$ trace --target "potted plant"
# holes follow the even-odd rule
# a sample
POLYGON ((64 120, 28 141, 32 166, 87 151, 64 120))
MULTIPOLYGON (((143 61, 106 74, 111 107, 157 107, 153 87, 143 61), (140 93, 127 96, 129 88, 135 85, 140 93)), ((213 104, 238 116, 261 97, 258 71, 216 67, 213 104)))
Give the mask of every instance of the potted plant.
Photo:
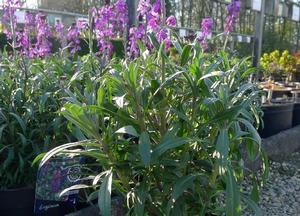
POLYGON ((0 69, 0 81, 1 85, 0 94, 0 160, 1 164, 0 171, 0 209, 1 215, 33 215, 34 193, 36 175, 37 169, 31 165, 35 157, 44 151, 72 139, 72 135, 67 135, 67 125, 65 119, 55 114, 62 105, 63 88, 60 82, 60 73, 55 74, 51 72, 45 73, 45 68, 50 69, 55 65, 51 58, 45 59, 31 59, 21 56, 8 56, 7 53, 2 53, 0 69))
POLYGON ((279 61, 280 59, 280 52, 277 50, 274 51, 270 53, 264 53, 260 61, 260 65, 262 68, 264 73, 264 79, 270 83, 271 85, 273 80, 274 81, 281 80, 281 69, 279 61))
MULTIPOLYGON (((174 36, 166 36, 165 26, 158 26, 160 34, 155 35, 151 32, 145 36, 131 41, 133 55, 123 60, 114 59, 103 64, 103 60, 93 55, 89 56, 90 62, 96 70, 92 73, 79 72, 78 77, 69 86, 71 96, 60 112, 85 135, 86 140, 59 146, 48 152, 40 162, 41 167, 51 158, 60 155, 75 156, 82 155, 92 158, 90 164, 85 165, 88 171, 85 175, 93 177, 82 184, 65 189, 61 194, 82 188, 94 189, 88 200, 97 199, 101 215, 108 216, 113 208, 111 204, 112 196, 120 197, 128 214, 139 215, 170 215, 178 213, 185 215, 218 215, 222 214, 233 215, 240 215, 243 207, 249 205, 257 215, 261 214, 256 202, 259 178, 253 174, 254 182, 252 199, 240 192, 240 184, 243 180, 243 160, 240 153, 240 146, 245 145, 249 155, 254 160, 261 152, 261 140, 256 130, 260 118, 259 89, 253 84, 248 82, 248 77, 252 70, 244 65, 245 60, 237 61, 224 49, 212 54, 206 53, 207 48, 206 33, 212 29, 211 19, 204 19, 202 28, 207 31, 193 43, 184 45, 174 36), (179 56, 169 56, 167 51, 172 40, 179 56)), ((230 19, 236 19, 240 4, 235 0, 231 6, 236 10, 231 10, 230 19)), ((154 9, 160 8, 158 4, 154 9)), ((228 31, 233 28, 229 26, 228 31)))
POLYGON ((262 67, 265 71, 267 76, 276 75, 282 77, 286 74, 286 81, 284 85, 280 85, 276 83, 270 82, 271 78, 269 79, 269 83, 263 86, 267 92, 268 96, 268 100, 266 104, 264 104, 262 108, 264 112, 263 121, 264 123, 260 129, 260 135, 264 138, 274 135, 284 130, 291 129, 293 122, 293 113, 294 105, 291 100, 287 99, 291 96, 292 89, 288 86, 290 86, 289 82, 291 82, 294 71, 295 65, 295 61, 293 56, 289 54, 287 50, 281 53, 277 50, 276 50, 269 54, 264 54, 260 62, 262 67))
POLYGON ((295 60, 295 71, 296 69, 294 76, 296 82, 300 82, 300 54, 299 52, 295 52, 293 55, 293 56, 295 60))
POLYGON ((287 130, 293 127, 293 119, 294 107, 294 103, 290 102, 286 103, 278 103, 264 104, 262 107, 263 113, 264 111, 263 118, 263 123, 261 126, 260 131, 260 135, 262 138, 266 138, 277 134, 285 130, 287 130))
POLYGON ((293 76, 296 70, 296 65, 295 58, 291 55, 289 53, 286 49, 285 51, 283 51, 281 55, 279 60, 280 66, 285 74, 286 74, 286 83, 289 87, 289 83, 293 81, 294 79, 294 77, 293 76))

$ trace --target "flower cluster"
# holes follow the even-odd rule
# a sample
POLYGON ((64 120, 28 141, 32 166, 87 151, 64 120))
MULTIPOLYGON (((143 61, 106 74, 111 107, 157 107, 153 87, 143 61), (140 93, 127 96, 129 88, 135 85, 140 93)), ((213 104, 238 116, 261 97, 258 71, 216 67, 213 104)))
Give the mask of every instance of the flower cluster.
POLYGON ((16 8, 21 6, 22 5, 20 0, 4 0, 3 2, 2 15, 1 20, 2 24, 6 27, 5 29, 5 33, 9 39, 12 39, 13 37, 13 31, 16 30, 17 27, 16 16, 15 17, 16 8))
POLYGON ((56 36, 59 41, 61 45, 61 47, 64 47, 65 43, 66 43, 65 38, 65 30, 64 26, 62 22, 57 22, 55 25, 55 30, 56 36))
POLYGON ((132 27, 129 32, 129 48, 128 48, 130 56, 133 57, 138 57, 139 55, 138 41, 145 41, 145 26, 146 25, 142 24, 137 27, 132 27))
MULTIPOLYGON (((88 26, 80 22, 74 23, 68 30, 67 35, 65 35, 65 26, 61 23, 57 23, 54 27, 55 32, 52 36, 52 30, 48 23, 45 15, 39 12, 34 19, 32 14, 27 13, 26 18, 26 22, 23 30, 17 31, 17 23, 15 15, 16 10, 21 4, 21 0, 4 0, 3 7, 3 15, 1 18, 2 23, 7 29, 6 33, 9 39, 14 39, 14 48, 18 48, 21 54, 31 57, 44 57, 51 53, 52 44, 50 43, 50 39, 53 35, 57 37, 61 44, 62 49, 66 47, 71 49, 71 55, 80 50, 80 32, 88 26), (36 38, 32 38, 35 33, 36 38), (31 43, 35 41, 35 46, 31 43)), ((175 16, 171 16, 164 20, 162 9, 162 4, 161 0, 156 0, 153 5, 150 0, 140 0, 137 8, 139 24, 129 30, 128 35, 129 37, 127 50, 130 57, 137 57, 140 53, 138 41, 145 45, 150 52, 153 48, 153 45, 147 36, 149 34, 156 36, 157 41, 165 44, 166 49, 169 49, 171 45, 170 28, 176 27, 177 23, 175 16)), ((118 0, 112 5, 106 4, 100 8, 92 8, 92 26, 87 27, 93 28, 99 49, 99 54, 106 59, 110 57, 113 51, 112 40, 120 38, 126 38, 128 27, 128 8, 125 0, 118 0)), ((232 3, 228 5, 228 15, 226 19, 225 34, 227 35, 231 32, 240 12, 241 4, 241 0, 232 0, 232 3)), ((207 38, 212 32, 213 22, 212 18, 204 18, 201 24, 201 36, 198 38, 203 49, 206 50, 208 46, 207 38)))
POLYGON ((228 34, 233 31, 233 28, 238 18, 239 13, 241 9, 241 1, 239 0, 232 0, 232 3, 227 6, 228 16, 226 17, 225 26, 225 34, 229 35, 228 34))
MULTIPOLYGON (((163 24, 162 17, 162 9, 161 0, 157 0, 152 6, 149 0, 140 0, 137 10, 138 14, 137 18, 145 21, 141 23, 136 27, 130 28, 129 41, 129 46, 128 50, 131 57, 135 57, 139 55, 139 48, 136 41, 140 41, 144 44, 150 49, 152 48, 152 44, 150 42, 147 37, 147 33, 155 33, 157 40, 161 43, 165 43, 167 50, 171 45, 171 40, 169 35, 169 31, 166 27, 161 25, 163 24)), ((170 16, 166 21, 167 26, 172 27, 176 27, 177 23, 175 16, 170 16)))
POLYGON ((19 47, 22 55, 27 56, 31 58, 35 56, 35 51, 32 45, 32 40, 31 36, 33 31, 34 33, 35 29, 34 20, 34 16, 31 14, 27 12, 25 16, 25 23, 23 31, 20 31, 16 33, 17 37, 17 47, 19 47))
POLYGON ((128 9, 125 0, 118 0, 115 4, 111 5, 107 5, 103 7, 98 10, 94 8, 93 13, 95 21, 95 27, 97 40, 99 48, 99 53, 103 53, 105 57, 109 57, 112 54, 113 48, 111 41, 113 39, 119 38, 123 37, 126 31, 128 22, 128 9))
POLYGON ((82 26, 79 22, 72 24, 72 26, 68 29, 67 38, 68 43, 67 47, 72 49, 70 51, 72 55, 76 53, 77 51, 81 50, 80 44, 80 40, 79 38, 82 26))
POLYGON ((51 29, 47 21, 46 16, 46 15, 42 13, 38 13, 36 16, 35 22, 37 29, 36 45, 35 46, 36 55, 39 57, 43 57, 51 53, 52 43, 51 45, 50 39, 52 34, 51 33, 51 29))
POLYGON ((206 50, 208 46, 207 37, 212 33, 213 23, 213 19, 209 17, 204 19, 203 19, 201 23, 201 35, 199 39, 201 45, 204 51, 205 50, 206 50))

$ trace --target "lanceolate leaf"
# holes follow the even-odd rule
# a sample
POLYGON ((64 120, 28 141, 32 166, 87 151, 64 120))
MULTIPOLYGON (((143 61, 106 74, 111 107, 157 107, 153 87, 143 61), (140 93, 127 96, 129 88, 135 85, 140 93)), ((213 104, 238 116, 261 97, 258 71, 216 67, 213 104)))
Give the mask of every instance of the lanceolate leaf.
POLYGON ((263 216, 263 214, 261 210, 257 204, 251 199, 247 196, 246 195, 242 195, 242 197, 244 201, 253 211, 255 216, 263 216))
POLYGON ((181 57, 181 66, 185 66, 187 63, 189 59, 191 53, 192 47, 191 45, 186 45, 183 49, 183 51, 181 57))
POLYGON ((75 185, 63 190, 60 194, 59 196, 63 196, 67 195, 70 191, 74 190, 78 190, 83 189, 90 188, 93 186, 81 184, 79 185, 75 185))
POLYGON ((168 204, 168 212, 170 212, 171 208, 172 208, 176 201, 188 188, 192 187, 192 185, 197 176, 195 175, 188 175, 183 177, 178 180, 177 181, 174 186, 171 197, 171 199, 168 204))
POLYGON ((236 182, 236 180, 232 173, 231 169, 228 169, 226 173, 226 215, 229 216, 236 216, 240 215, 241 211, 240 194, 239 188, 236 182))
POLYGON ((222 165, 226 165, 228 159, 229 149, 229 143, 228 130, 226 129, 222 129, 220 132, 217 140, 216 149, 220 154, 220 158, 222 165))
MULTIPOLYGON (((98 147, 100 146, 99 142, 94 140, 86 140, 88 141, 84 141, 73 143, 71 143, 59 146, 55 148, 50 151, 45 155, 44 156, 40 163, 39 167, 42 167, 46 162, 50 160, 50 158, 54 156, 59 153, 63 152, 65 150, 70 149, 68 148, 81 147, 79 146, 84 147, 91 146, 98 147)), ((36 162, 37 162, 37 160, 33 161, 36 162)))
POLYGON ((173 149, 174 149, 183 145, 189 142, 189 139, 185 138, 181 138, 172 136, 170 136, 170 134, 165 135, 169 138, 165 139, 165 137, 159 145, 153 150, 152 156, 153 158, 157 158, 159 157, 167 151, 173 149))
POLYGON ((149 134, 145 132, 143 132, 140 137, 139 142, 139 152, 141 156, 143 162, 146 167, 150 165, 151 157, 151 145, 150 141, 149 134))
POLYGON ((126 126, 121 128, 114 133, 119 134, 127 134, 137 137, 139 137, 139 135, 135 129, 134 127, 129 125, 130 126, 126 126))
POLYGON ((100 87, 97 94, 97 104, 100 108, 103 104, 104 100, 105 91, 103 87, 100 87))
POLYGON ((259 145, 261 145, 261 138, 257 131, 252 124, 248 121, 244 119, 240 118, 239 117, 239 121, 246 126, 249 132, 250 132, 257 143, 259 145))
POLYGON ((101 215, 106 216, 110 216, 111 214, 111 199, 112 181, 112 171, 110 171, 104 179, 100 187, 98 198, 98 205, 100 209, 101 215))

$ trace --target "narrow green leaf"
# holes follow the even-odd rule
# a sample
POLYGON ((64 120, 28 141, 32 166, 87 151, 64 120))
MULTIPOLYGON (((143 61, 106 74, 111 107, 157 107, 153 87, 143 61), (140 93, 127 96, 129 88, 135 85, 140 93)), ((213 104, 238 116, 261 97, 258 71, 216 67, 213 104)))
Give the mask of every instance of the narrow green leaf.
POLYGON ((192 46, 190 45, 186 45, 183 49, 181 57, 181 66, 185 66, 187 63, 190 57, 191 52, 192 50, 192 46))
POLYGON ((59 196, 61 197, 67 195, 68 195, 69 192, 73 190, 77 190, 89 188, 91 188, 93 187, 89 185, 79 184, 80 185, 75 185, 63 190, 60 194, 59 196))
POLYGON ((44 158, 47 153, 42 153, 38 155, 33 161, 31 165, 33 166, 38 162, 41 160, 43 159, 41 158, 44 158))
POLYGON ((246 196, 242 194, 242 197, 244 201, 248 206, 249 207, 254 211, 254 215, 257 216, 263 216, 263 214, 261 210, 257 204, 247 196, 246 196))
POLYGON ((22 130, 23 134, 26 134, 26 125, 22 118, 18 115, 14 113, 8 113, 15 118, 19 124, 22 130))
POLYGON ((140 137, 139 140, 139 152, 141 156, 143 162, 146 167, 148 167, 150 165, 151 157, 151 144, 149 136, 149 134, 145 132, 143 132, 140 137))
POLYGON ((154 150, 153 149, 152 157, 156 159, 157 158, 159 157, 167 151, 173 149, 174 149, 183 145, 189 142, 189 139, 185 138, 181 138, 172 136, 169 134, 167 134, 163 139, 161 143, 160 142, 154 150), (167 140, 166 138, 167 136, 167 140))
POLYGON ((133 126, 129 125, 130 126, 126 126, 121 128, 114 133, 118 134, 127 134, 137 137, 139 137, 139 135, 133 126))
POLYGON ((181 56, 183 51, 181 44, 180 46, 180 44, 176 39, 174 42, 173 40, 173 44, 176 49, 181 56))
POLYGON ((167 209, 168 215, 173 207, 177 199, 181 197, 184 192, 189 188, 193 186, 192 185, 197 176, 195 175, 189 175, 187 176, 181 177, 181 178, 177 180, 175 184, 172 192, 171 199, 169 200, 167 209))
POLYGON ((259 192, 258 185, 255 179, 254 183, 253 188, 251 192, 251 199, 256 203, 260 202, 259 201, 259 192))
POLYGON ((236 216, 240 215, 241 211, 240 194, 238 185, 237 185, 235 177, 233 175, 231 170, 229 168, 226 173, 226 180, 225 178, 226 184, 226 215, 229 216, 236 216))
POLYGON ((111 170, 104 179, 100 187, 98 198, 98 205, 101 212, 101 215, 106 216, 110 216, 111 214, 111 200, 112 182, 112 172, 111 170))
POLYGON ((8 125, 9 124, 3 124, 0 128, 0 142, 2 138, 3 132, 8 125))
POLYGON ((253 137, 253 138, 257 143, 260 147, 261 143, 261 138, 259 134, 255 128, 250 122, 245 119, 241 118, 238 119, 238 120, 247 127, 248 131, 250 132, 253 137))
POLYGON ((103 104, 105 91, 103 87, 100 87, 97 94, 97 105, 100 107, 102 107, 103 104))
POLYGON ((221 75, 221 77, 225 75, 226 74, 222 71, 215 71, 213 72, 212 72, 208 74, 207 74, 200 78, 202 79, 199 80, 203 80, 211 77, 220 77, 221 75))
POLYGON ((216 149, 220 154, 221 165, 226 165, 228 160, 229 148, 229 143, 228 130, 226 129, 222 129, 219 134, 217 139, 216 148, 216 149))
MULTIPOLYGON (((62 145, 55 148, 49 151, 43 158, 40 163, 39 167, 41 167, 54 156, 70 148, 81 147, 85 147, 89 146, 93 147, 99 147, 100 145, 101 144, 97 141, 93 140, 86 140, 84 141, 83 141, 72 143, 62 145)), ((35 160, 36 163, 39 160, 35 160)))

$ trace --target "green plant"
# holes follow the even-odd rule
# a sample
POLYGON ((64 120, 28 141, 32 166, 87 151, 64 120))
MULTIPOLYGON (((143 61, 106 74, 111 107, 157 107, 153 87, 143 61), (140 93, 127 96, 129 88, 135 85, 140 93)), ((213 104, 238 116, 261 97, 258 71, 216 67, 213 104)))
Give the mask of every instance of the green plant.
POLYGON ((55 56, 44 60, 38 59, 30 59, 20 56, 10 57, 4 52, 1 57, 0 72, 0 160, 1 164, 0 171, 0 188, 5 189, 30 186, 35 182, 36 169, 31 166, 33 159, 42 152, 46 151, 56 146, 73 140, 72 136, 68 132, 66 119, 56 114, 63 104, 64 86, 62 77, 67 76, 69 64, 55 56))
POLYGON ((286 74, 288 78, 289 81, 292 81, 292 76, 293 74, 296 70, 296 59, 289 53, 290 52, 286 50, 284 51, 283 51, 279 61, 280 65, 282 69, 286 74))
MULTIPOLYGON (((48 152, 41 162, 40 167, 50 158, 58 154, 77 154, 95 158, 90 167, 98 164, 104 172, 95 173, 93 181, 67 189, 63 193, 69 190, 81 188, 93 188, 97 191, 91 194, 90 199, 98 197, 98 203, 103 215, 110 215, 112 194, 123 198, 129 215, 221 215, 240 215, 247 205, 253 209, 256 215, 262 215, 256 204, 260 180, 256 173, 252 173, 253 181, 253 191, 251 199, 242 190, 241 184, 244 180, 244 168, 240 148, 244 145, 251 159, 255 159, 261 152, 261 140, 256 130, 259 125, 260 113, 259 92, 254 84, 246 82, 253 69, 246 67, 246 60, 236 61, 223 51, 217 54, 202 54, 198 45, 189 44, 182 47, 180 43, 175 43, 179 58, 172 58, 166 54, 164 44, 160 45, 152 38, 156 51, 152 54, 142 56, 134 60, 113 61, 105 66, 101 65, 96 57, 89 56, 69 85, 69 101, 60 112, 83 133, 87 140, 60 146, 48 152), (89 69, 93 73, 86 73, 89 69)), ((140 48, 143 54, 144 48, 140 43, 140 48)), ((264 175, 268 171, 265 165, 264 175)))
POLYGON ((260 64, 264 71, 265 78, 266 77, 268 77, 276 75, 280 75, 281 73, 280 59, 281 55, 279 51, 277 50, 276 50, 272 52, 268 54, 269 53, 264 53, 260 61, 260 64))

